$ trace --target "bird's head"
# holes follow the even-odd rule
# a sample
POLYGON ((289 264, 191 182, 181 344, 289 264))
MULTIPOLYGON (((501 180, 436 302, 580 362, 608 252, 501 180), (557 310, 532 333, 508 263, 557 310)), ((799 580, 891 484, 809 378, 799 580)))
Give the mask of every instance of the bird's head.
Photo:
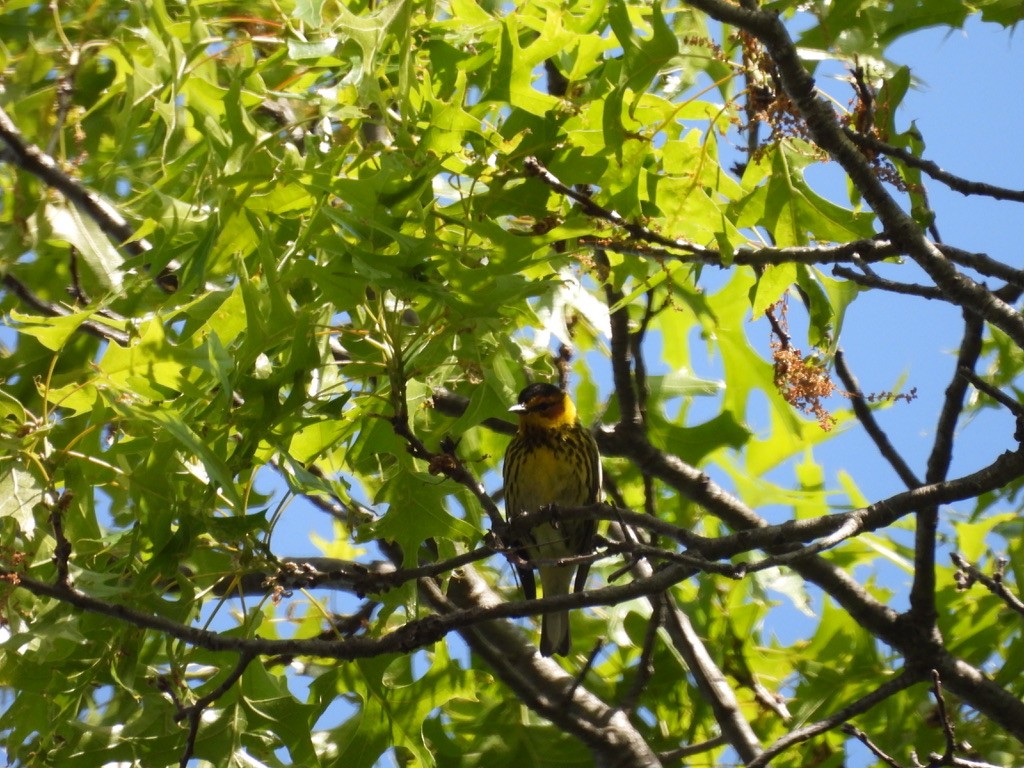
POLYGON ((548 383, 534 383, 523 389, 519 394, 517 403, 509 408, 510 412, 518 414, 521 429, 532 428, 554 429, 575 424, 577 417, 576 408, 570 397, 555 385, 548 383))

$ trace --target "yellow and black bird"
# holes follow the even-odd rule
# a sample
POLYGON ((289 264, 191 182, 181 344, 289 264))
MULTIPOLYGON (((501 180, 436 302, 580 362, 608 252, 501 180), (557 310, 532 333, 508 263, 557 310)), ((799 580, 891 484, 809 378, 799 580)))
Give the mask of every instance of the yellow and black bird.
MULTIPOLYGON (((534 383, 522 390, 516 403, 509 410, 518 414, 519 427, 505 454, 503 473, 507 514, 510 520, 550 505, 558 507, 580 507, 600 501, 601 467, 597 444, 590 432, 579 421, 575 405, 565 392, 550 383, 534 383)), ((587 520, 558 520, 532 528, 528 540, 517 543, 525 560, 552 561, 588 553, 592 547, 595 523, 587 520)), ((590 565, 547 565, 538 566, 544 597, 569 594, 571 588, 579 592, 585 584, 590 565)), ((543 614, 540 650, 543 655, 566 655, 571 647, 568 610, 543 614)), ((532 568, 518 569, 526 599, 536 599, 536 588, 532 568)))

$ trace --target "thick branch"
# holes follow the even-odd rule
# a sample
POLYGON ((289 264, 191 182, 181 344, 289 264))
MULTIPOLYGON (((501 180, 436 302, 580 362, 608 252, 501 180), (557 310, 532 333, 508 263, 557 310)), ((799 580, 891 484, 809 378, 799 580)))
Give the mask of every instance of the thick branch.
MULTIPOLYGON (((494 672, 527 706, 588 746, 593 753, 595 765, 613 768, 647 767, 658 768, 661 763, 623 711, 612 708, 575 682, 556 662, 538 655, 521 630, 509 623, 490 622, 461 630, 461 634, 475 653, 486 661, 494 672)), ((427 580, 420 581, 421 591, 434 608, 443 614, 499 606, 503 604, 487 583, 468 567, 451 581, 446 597, 437 584, 427 580)))
MULTIPOLYGON (((964 311, 964 331, 958 355, 957 367, 946 390, 926 473, 926 481, 930 484, 939 483, 945 480, 952 460, 955 431, 964 404, 969 382, 958 373, 960 369, 973 370, 981 353, 982 337, 984 325, 980 317, 964 311)), ((938 632, 934 625, 937 617, 935 602, 936 579, 935 572, 935 554, 939 512, 937 505, 929 505, 918 511, 915 537, 914 578, 910 595, 910 611, 919 631, 931 633, 938 632)))
MULTIPOLYGON (((865 629, 917 663, 939 669, 948 686, 1024 742, 1024 705, 975 669, 953 657, 938 643, 921 647, 918 634, 908 632, 896 612, 876 600, 848 573, 817 556, 796 559, 790 566, 804 578, 820 587, 837 601, 865 629)), ((707 476, 677 459, 658 451, 641 437, 616 432, 602 435, 602 452, 607 456, 613 451, 631 458, 641 467, 696 501, 735 528, 754 529, 767 527, 764 521, 736 499, 714 484, 707 476)), ((965 498, 977 495, 982 487, 997 488, 1024 473, 1024 453, 1003 453, 991 466, 962 479, 960 490, 966 493, 965 498)), ((881 524, 893 511, 892 503, 913 508, 934 502, 933 494, 940 494, 948 488, 948 482, 900 494, 874 506, 875 522, 881 524)))
POLYGON ((901 250, 917 262, 952 300, 978 314, 1005 332, 1020 346, 1024 347, 1024 318, 985 287, 959 272, 925 236, 911 216, 890 195, 859 148, 844 133, 831 104, 817 92, 814 80, 805 67, 789 34, 778 15, 772 12, 739 7, 723 0, 688 0, 689 4, 707 13, 716 20, 736 26, 753 35, 764 45, 777 67, 783 86, 801 114, 814 141, 839 163, 881 221, 890 240, 901 250))
MULTIPOLYGON (((744 716, 731 686, 686 615, 679 607, 668 592, 648 598, 656 612, 663 617, 665 627, 674 646, 686 663, 704 699, 710 706, 724 737, 744 761, 753 760, 761 751, 760 743, 744 716)), ((641 562, 634 567, 634 573, 643 579, 654 573, 649 564, 641 562)))

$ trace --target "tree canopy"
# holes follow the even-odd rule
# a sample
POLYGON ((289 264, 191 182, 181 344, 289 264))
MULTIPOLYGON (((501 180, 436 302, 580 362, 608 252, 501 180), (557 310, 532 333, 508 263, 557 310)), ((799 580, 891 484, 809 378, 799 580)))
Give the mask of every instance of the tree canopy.
POLYGON ((1010 255, 944 242, 927 191, 940 187, 1020 205, 1024 192, 945 172, 902 103, 915 82, 912 66, 886 57, 890 45, 927 27, 961 28, 972 17, 1011 29, 1024 15, 1017 0, 825 0, 481 2, 8 0, 0 10, 0 442, 0 734, 10 766, 660 766, 685 765, 1019 765, 1024 739, 1024 561, 1020 519, 1024 274, 1010 255), (568 387, 604 458, 604 504, 541 510, 517 525, 575 517, 602 520, 585 592, 526 602, 516 582, 514 535, 502 511, 499 463, 514 427, 506 410, 533 380, 568 387), (946 381, 892 381, 863 392, 873 360, 844 357, 847 309, 871 294, 893 306, 892 344, 923 346, 948 364, 946 381), (957 349, 899 335, 899 315, 931 300, 959 327, 957 349), (537 655, 539 614, 571 606, 575 648, 564 660, 537 655), (910 406, 933 439, 926 462, 903 454, 885 419, 910 406), (822 463, 820 451, 855 432, 877 462, 822 463), (965 424, 980 413, 1000 424, 985 455, 962 448, 965 424), (870 481, 880 465, 901 488, 883 493, 870 481))

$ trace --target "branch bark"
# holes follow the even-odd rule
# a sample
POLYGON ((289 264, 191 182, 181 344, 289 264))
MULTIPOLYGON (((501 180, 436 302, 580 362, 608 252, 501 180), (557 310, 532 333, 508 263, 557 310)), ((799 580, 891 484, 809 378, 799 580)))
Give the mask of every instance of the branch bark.
POLYGON ((886 235, 896 247, 920 265, 943 292, 958 304, 976 313, 1003 331, 1019 345, 1024 348, 1024 319, 1014 308, 995 296, 990 290, 961 273, 924 234, 913 219, 888 192, 859 148, 844 132, 829 101, 818 93, 814 80, 807 70, 790 35, 778 15, 773 12, 734 5, 723 0, 687 0, 688 4, 717 20, 737 27, 756 37, 769 53, 778 70, 783 87, 801 114, 812 139, 840 165, 882 222, 886 235))
MULTIPOLYGON (((660 768, 661 762, 629 720, 625 712, 611 707, 580 685, 554 661, 540 656, 521 630, 506 622, 490 622, 459 630, 473 651, 484 659, 499 678, 530 708, 582 742, 591 750, 595 765, 610 768, 660 768)), ((505 604, 473 569, 467 567, 451 580, 446 597, 435 582, 423 579, 420 583, 421 592, 434 608, 443 614, 496 607, 505 604)))

